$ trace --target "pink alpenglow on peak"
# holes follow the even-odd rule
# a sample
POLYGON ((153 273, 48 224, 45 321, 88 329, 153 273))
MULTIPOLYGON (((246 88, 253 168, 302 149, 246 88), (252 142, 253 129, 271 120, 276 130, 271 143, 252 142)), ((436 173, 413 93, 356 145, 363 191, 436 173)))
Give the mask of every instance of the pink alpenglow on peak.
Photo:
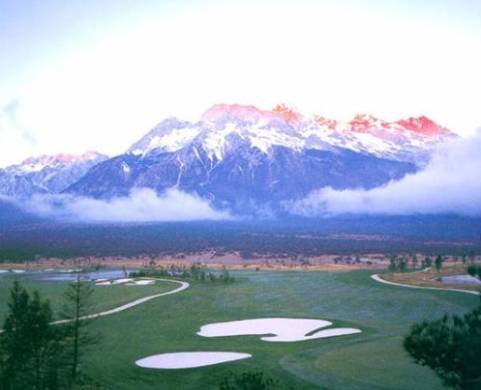
POLYGON ((418 117, 411 117, 405 120, 398 120, 396 123, 406 129, 415 132, 427 135, 433 136, 451 133, 448 129, 441 126, 436 123, 425 116, 418 117))
POLYGON ((67 154, 63 153, 52 155, 43 155, 27 158, 19 164, 10 166, 6 168, 8 171, 22 173, 37 172, 47 167, 67 167, 78 164, 104 160, 108 157, 106 156, 94 151, 88 151, 82 154, 67 154))
POLYGON ((214 122, 228 118, 233 118, 246 121, 250 121, 254 122, 258 120, 267 115, 268 115, 268 111, 263 111, 252 105, 228 104, 216 104, 203 113, 201 120, 207 122, 214 122))
POLYGON ((262 110, 252 105, 228 104, 216 104, 207 110, 202 116, 202 121, 209 122, 215 122, 227 119, 232 119, 250 122, 256 122, 260 120, 270 121, 275 120, 281 120, 291 124, 297 124, 301 122, 302 116, 298 113, 284 104, 278 104, 271 110, 262 110))
POLYGON ((336 129, 338 125, 338 121, 333 119, 326 118, 322 116, 318 115, 317 114, 314 118, 314 121, 318 124, 324 127, 326 127, 332 130, 336 130, 336 129))
POLYGON ((229 104, 216 104, 207 110, 202 116, 200 120, 195 123, 173 119, 163 121, 129 149, 129 153, 136 155, 145 155, 155 150, 166 152, 174 152, 193 145, 197 148, 201 148, 211 158, 215 157, 219 162, 227 153, 234 150, 240 145, 249 146, 267 154, 277 146, 297 151, 311 149, 324 150, 331 147, 341 148, 372 155, 386 159, 412 162, 422 165, 436 146, 456 136, 448 130, 425 117, 411 118, 396 121, 384 120, 368 114, 359 114, 348 120, 331 119, 320 115, 305 116, 284 104, 279 104, 269 110, 260 109, 253 105, 229 104))
MULTIPOLYGON (((449 130, 441 126, 425 116, 411 117, 394 121, 387 121, 376 117, 372 115, 360 113, 354 116, 350 121, 344 122, 319 115, 314 116, 311 121, 323 128, 333 131, 361 133, 372 133, 382 137, 387 132, 398 131, 418 134, 423 136, 430 137, 442 136, 452 134, 449 130)), ((267 122, 274 121, 281 121, 293 127, 300 128, 310 120, 285 104, 282 103, 277 105, 271 110, 262 110, 252 105, 230 104, 217 104, 208 109, 202 116, 201 120, 205 122, 224 122, 233 120, 253 123, 261 121, 267 122)))
POLYGON ((297 124, 301 122, 302 120, 302 115, 294 110, 283 103, 275 106, 272 112, 277 114, 282 117, 285 121, 291 124, 297 124))
POLYGON ((381 137, 391 132, 400 132, 413 133, 430 138, 440 136, 453 135, 448 129, 438 124, 425 116, 415 117, 411 117, 407 119, 403 119, 392 122, 380 119, 372 115, 364 114, 357 114, 349 122, 343 122, 317 115, 314 118, 314 122, 324 128, 327 128, 333 131, 345 131, 357 133, 371 133, 381 137))
POLYGON ((381 120, 377 118, 372 115, 364 114, 357 114, 349 123, 351 131, 362 132, 369 132, 370 129, 375 128, 382 129, 391 127, 388 122, 381 120))
POLYGON ((62 163, 67 164, 77 162, 94 160, 105 156, 97 152, 93 151, 88 151, 81 154, 69 154, 61 153, 53 155, 42 155, 35 157, 30 157, 22 162, 22 164, 37 163, 41 162, 47 165, 58 163, 62 163))

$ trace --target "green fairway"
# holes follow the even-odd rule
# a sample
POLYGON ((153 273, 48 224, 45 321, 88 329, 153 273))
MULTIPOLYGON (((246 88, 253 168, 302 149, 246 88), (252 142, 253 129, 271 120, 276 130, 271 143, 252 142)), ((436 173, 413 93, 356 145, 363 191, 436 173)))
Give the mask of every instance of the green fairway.
MULTIPOLYGON (((155 285, 137 286, 125 286, 120 284, 111 286, 95 286, 92 298, 92 303, 91 312, 94 313, 109 309, 145 296, 151 295, 168 291, 177 287, 177 285, 172 283, 157 281, 155 285)), ((9 289, 15 279, 19 279, 28 290, 38 290, 44 299, 49 299, 56 315, 60 309, 63 299, 63 294, 67 289, 67 282, 51 281, 37 281, 33 279, 20 275, 18 276, 4 276, 0 278, 0 319, 2 322, 7 310, 7 302, 9 298, 9 289)))
MULTIPOLYGON (((237 372, 260 370, 295 389, 443 389, 442 385, 432 371, 414 364, 402 348, 402 339, 413 322, 441 317, 445 312, 462 314, 478 305, 479 297, 461 293, 408 289, 380 284, 368 278, 371 273, 363 271, 342 273, 313 272, 236 272, 236 282, 228 285, 193 282, 187 290, 171 295, 160 297, 123 312, 98 319, 91 326, 102 335, 101 343, 92 348, 86 356, 85 370, 109 389, 214 389, 230 371, 237 372), (332 321, 334 325, 360 328, 364 333, 329 339, 322 339, 291 343, 272 343, 261 341, 258 336, 245 336, 206 338, 195 335, 199 328, 207 323, 273 316, 280 317, 316 318, 332 321), (250 353, 254 356, 249 359, 202 368, 175 370, 141 369, 133 364, 137 359, 161 353, 182 351, 221 351, 250 353)), ((160 287, 168 289, 176 286, 162 285, 140 287, 109 287, 98 294, 96 299, 108 301, 111 306, 115 299, 121 303, 133 298, 130 294, 158 292, 160 287)), ((46 296, 53 298, 60 287, 46 287, 41 283, 46 296)), ((2 286, 2 307, 5 299, 2 286)))

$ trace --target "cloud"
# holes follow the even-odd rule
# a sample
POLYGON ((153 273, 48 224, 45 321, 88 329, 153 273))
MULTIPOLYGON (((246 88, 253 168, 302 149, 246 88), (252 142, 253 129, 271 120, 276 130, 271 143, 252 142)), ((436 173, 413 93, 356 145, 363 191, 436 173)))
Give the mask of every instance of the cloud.
POLYGON ((21 138, 31 145, 36 145, 37 141, 33 135, 21 122, 18 117, 18 113, 20 108, 20 102, 16 99, 11 99, 8 103, 2 110, 0 117, 4 117, 5 124, 3 125, 6 127, 8 126, 13 131, 19 134, 21 138))
POLYGON ((182 192, 176 189, 169 189, 162 196, 150 189, 143 188, 134 190, 129 197, 120 197, 109 200, 102 200, 86 197, 79 197, 68 195, 37 195, 20 205, 26 210, 41 216, 58 218, 76 221, 100 223, 105 222, 115 223, 122 222, 150 222, 173 221, 206 220, 215 220, 230 219, 228 212, 214 210, 207 201, 196 196, 182 192))
POLYGON ((16 99, 9 99, 3 102, 0 101, 0 145, 1 149, 0 158, 0 167, 19 162, 37 152, 38 145, 37 140, 30 129, 25 123, 26 116, 22 104, 16 99))
POLYGON ((348 213, 387 214, 395 215, 418 214, 455 214, 473 216, 481 215, 481 128, 474 137, 463 139, 458 139, 441 146, 434 155, 430 163, 420 172, 408 175, 399 181, 391 182, 384 186, 368 190, 335 190, 331 188, 323 188, 313 192, 303 199, 285 206, 293 213, 308 216, 348 213))

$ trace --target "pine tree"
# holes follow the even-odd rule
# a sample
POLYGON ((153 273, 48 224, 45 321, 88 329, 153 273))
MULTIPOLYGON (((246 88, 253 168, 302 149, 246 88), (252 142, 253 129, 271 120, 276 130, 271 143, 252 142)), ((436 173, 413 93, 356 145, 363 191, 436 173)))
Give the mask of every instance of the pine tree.
POLYGON ((415 253, 412 257, 412 265, 414 270, 416 270, 418 265, 418 258, 416 254, 415 253))
POLYGON ((26 290, 22 286, 16 279, 10 291, 10 300, 8 304, 8 309, 9 313, 4 322, 3 328, 4 332, 1 338, 1 343, 3 359, 2 382, 5 389, 25 388, 28 384, 30 379, 27 370, 29 363, 29 346, 26 342, 28 331, 28 326, 29 316, 28 309, 30 302, 30 298, 26 290))
POLYGON ((393 272, 397 270, 397 260, 396 256, 391 256, 390 259, 390 263, 388 269, 392 272, 393 272))
POLYGON ((435 267, 438 272, 441 270, 443 263, 443 259, 441 255, 438 255, 435 260, 435 267))
POLYGON ((423 262, 423 268, 428 268, 432 266, 432 260, 429 256, 425 258, 423 262))
POLYGON ((34 378, 35 388, 39 389, 42 388, 43 376, 42 370, 46 367, 51 346, 50 344, 54 342, 55 336, 51 323, 53 319, 52 311, 48 301, 42 302, 38 291, 34 291, 28 310, 28 332, 27 337, 29 338, 30 352, 32 359, 34 378))
POLYGON ((481 366, 479 362, 481 358, 481 307, 479 307, 462 317, 446 315, 441 319, 433 321, 426 321, 413 325, 409 334, 404 341, 404 347, 417 363, 431 368, 443 381, 445 385, 458 389, 474 390, 481 388, 481 366))
POLYGON ((90 282, 81 280, 79 275, 74 282, 70 283, 64 297, 65 301, 61 314, 63 319, 66 321, 65 328, 65 344, 69 371, 70 383, 73 384, 79 379, 79 370, 81 363, 84 350, 98 341, 98 337, 91 334, 89 327, 91 319, 86 318, 91 311, 92 304, 91 299, 93 292, 93 286, 90 282))
POLYGON ((62 354, 61 343, 62 333, 61 329, 51 324, 53 316, 49 301, 42 301, 39 292, 34 292, 32 298, 19 282, 15 281, 10 291, 10 301, 8 305, 9 311, 4 323, 4 330, 0 338, 0 355, 2 359, 1 381, 2 389, 8 390, 27 389, 34 389, 41 390, 46 389, 53 390, 63 388, 59 379, 61 367, 61 358, 62 354))

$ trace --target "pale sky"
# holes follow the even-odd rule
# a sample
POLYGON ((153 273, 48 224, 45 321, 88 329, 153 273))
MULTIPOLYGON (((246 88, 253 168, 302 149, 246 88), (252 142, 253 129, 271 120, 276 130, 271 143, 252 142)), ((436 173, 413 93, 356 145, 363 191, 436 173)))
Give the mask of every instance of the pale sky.
POLYGON ((481 1, 475 0, 363 0, 318 0, 171 1, 81 0, 0 0, 0 166, 17 162, 30 155, 61 152, 80 153, 86 150, 96 150, 112 155, 121 153, 159 121, 172 115, 196 121, 202 112, 215 103, 253 104, 266 109, 284 101, 307 115, 314 114, 343 119, 364 111, 389 120, 424 114, 462 135, 468 135, 481 125, 481 1))

